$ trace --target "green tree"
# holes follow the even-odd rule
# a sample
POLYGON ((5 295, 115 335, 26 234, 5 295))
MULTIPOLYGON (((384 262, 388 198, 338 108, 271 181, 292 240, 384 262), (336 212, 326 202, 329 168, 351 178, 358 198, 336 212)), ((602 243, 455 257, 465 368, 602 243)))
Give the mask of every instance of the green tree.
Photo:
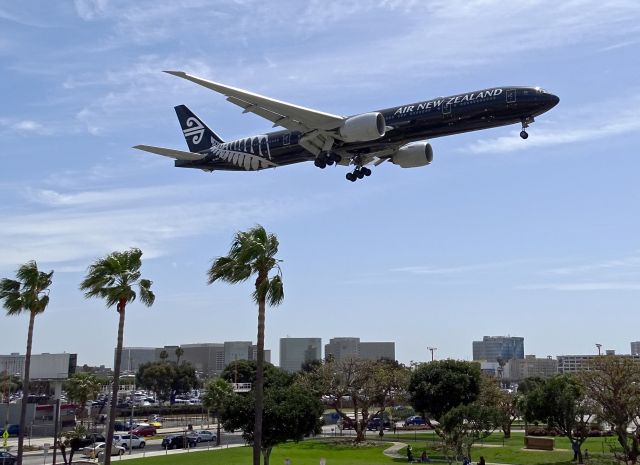
POLYGON ((97 398, 101 390, 102 384, 100 380, 95 375, 88 373, 76 373, 63 384, 68 397, 70 401, 78 402, 81 406, 80 421, 81 419, 81 426, 86 413, 86 405, 88 401, 97 398))
POLYGON ((9 399, 8 395, 12 394, 16 392, 22 388, 22 381, 20 377, 14 374, 9 374, 5 369, 0 375, 0 394, 6 395, 2 402, 9 404, 9 399))
POLYGON ((516 418, 520 415, 519 407, 521 394, 508 392, 500 388, 494 377, 486 376, 482 376, 480 392, 478 400, 481 404, 495 409, 497 422, 503 432, 504 438, 510 438, 511 432, 511 427, 516 418))
POLYGON ((144 388, 155 392, 161 401, 170 401, 173 405, 176 395, 185 393, 198 386, 198 380, 193 365, 183 362, 180 366, 174 362, 160 361, 150 362, 140 365, 136 374, 136 384, 144 388))
POLYGON ((166 350, 162 350, 159 355, 161 361, 166 361, 168 359, 169 355, 167 351, 166 350))
MULTIPOLYGON (((324 409, 318 397, 312 392, 293 381, 294 377, 276 376, 271 383, 265 385, 264 396, 264 404, 263 435, 261 440, 264 465, 269 465, 269 460, 272 449, 275 445, 290 440, 299 441, 308 435, 316 433, 320 430, 319 419, 324 409)), ((255 445, 254 422, 255 410, 255 396, 243 394, 233 394, 226 397, 223 405, 222 416, 223 424, 226 430, 241 429, 245 440, 255 445)))
MULTIPOLYGON (((219 377, 231 383, 251 383, 253 388, 256 382, 257 362, 253 360, 236 360, 225 367, 219 377)), ((263 366, 263 377, 265 386, 271 383, 280 382, 280 378, 285 378, 286 382, 292 377, 287 372, 276 367, 269 362, 265 362, 263 366)))
POLYGON ((219 446, 221 437, 221 418, 220 414, 226 400, 234 394, 233 388, 229 382, 222 378, 218 378, 208 383, 205 387, 205 392, 202 398, 203 406, 209 411, 213 411, 216 417, 217 431, 216 445, 219 446))
POLYGON ((431 422, 432 418, 439 422, 446 413, 455 407, 472 403, 476 400, 480 392, 481 374, 480 367, 477 362, 473 362, 450 360, 442 360, 419 364, 412 372, 408 385, 409 401, 416 411, 421 413, 425 418, 426 422, 438 432, 441 431, 431 422))
POLYGON ((495 408, 476 402, 469 404, 462 404, 455 407, 444 414, 441 419, 441 427, 446 446, 455 452, 455 460, 464 454, 471 461, 471 450, 474 443, 489 436, 497 426, 498 421, 495 408))
POLYGON ((246 281, 253 275, 257 275, 253 297, 258 306, 257 363, 255 389, 255 422, 253 434, 254 441, 253 450, 253 465, 260 465, 264 395, 264 351, 265 311, 267 302, 270 306, 277 306, 283 301, 284 297, 283 285, 279 261, 276 257, 279 245, 276 235, 267 233, 263 227, 258 225, 245 232, 237 232, 233 241, 228 255, 216 258, 208 272, 208 284, 218 281, 222 281, 234 284, 246 281), (272 277, 268 276, 275 270, 276 274, 272 277))
MULTIPOLYGON (((151 290, 152 281, 142 278, 140 270, 142 264, 141 257, 143 252, 139 249, 134 248, 123 252, 114 252, 98 260, 88 268, 86 276, 79 288, 85 292, 85 298, 91 298, 95 297, 104 299, 108 308, 115 306, 119 316, 114 377, 105 450, 111 450, 113 438, 121 368, 124 326, 126 305, 136 300, 137 296, 135 289, 138 289, 140 301, 149 308, 154 302, 155 296, 151 290)), ((111 459, 110 454, 105 454, 105 464, 110 465, 111 459)))
POLYGON ((562 435, 568 438, 572 445, 578 452, 578 463, 582 463, 581 445, 587 439, 590 428, 590 422, 595 412, 595 408, 591 399, 587 397, 583 387, 576 378, 570 375, 558 375, 539 384, 527 394, 525 415, 528 421, 538 420, 542 421, 562 435))
POLYGON ((640 367, 637 361, 629 357, 607 356, 600 356, 593 361, 589 371, 580 373, 580 379, 586 391, 586 395, 595 402, 598 409, 597 415, 600 420, 611 425, 616 435, 621 449, 613 452, 617 459, 626 464, 634 464, 638 462, 640 451, 640 367))
POLYGON ((4 278, 0 280, 0 298, 8 316, 18 315, 29 312, 29 322, 22 390, 22 399, 20 415, 20 425, 17 454, 18 458, 18 465, 22 464, 24 440, 26 429, 26 410, 29 393, 30 367, 34 324, 36 316, 44 312, 49 302, 49 289, 52 283, 53 270, 48 273, 39 271, 36 261, 30 261, 20 266, 16 273, 16 279, 4 278))

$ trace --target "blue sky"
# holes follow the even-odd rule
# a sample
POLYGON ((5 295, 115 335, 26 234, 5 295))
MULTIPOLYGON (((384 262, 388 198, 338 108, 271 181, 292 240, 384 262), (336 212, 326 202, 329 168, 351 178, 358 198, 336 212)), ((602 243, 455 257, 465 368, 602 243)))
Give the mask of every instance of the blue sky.
MULTIPOLYGON (((491 0, 215 1, 193 0, 150 1, 82 0, 57 2, 0 0, 0 164, 0 277, 12 276, 18 265, 30 259, 55 272, 49 308, 35 323, 34 352, 78 352, 80 363, 111 364, 117 326, 116 312, 85 298, 77 288, 89 263, 109 252, 136 246, 144 251, 143 275, 153 280, 157 301, 150 310, 134 302, 128 309, 124 344, 144 346, 255 339, 257 312, 249 297, 252 285, 206 285, 205 274, 212 258, 227 253, 234 231, 260 223, 280 237, 286 296, 283 306, 268 310, 267 345, 277 362, 279 337, 360 337, 363 341, 394 340, 399 361, 426 360, 429 346, 437 347, 436 357, 471 359, 471 341, 489 335, 525 336, 525 351, 539 356, 596 352, 595 343, 628 354, 630 341, 640 340, 640 218, 639 147, 640 143, 640 9, 635 1, 495 1, 491 0), (344 168, 318 169, 309 163, 255 173, 208 173, 173 168, 171 160, 130 149, 136 143, 186 149, 172 106, 186 104, 226 140, 265 132, 272 124, 242 112, 211 91, 160 72, 166 69, 179 70, 330 113, 351 114, 500 85, 539 85, 560 96, 561 103, 531 126, 529 140, 520 140, 518 125, 432 140, 436 159, 431 166, 409 170, 385 163, 363 182, 347 183, 344 168)), ((0 319, 0 353, 24 352, 28 320, 26 316, 0 319)))

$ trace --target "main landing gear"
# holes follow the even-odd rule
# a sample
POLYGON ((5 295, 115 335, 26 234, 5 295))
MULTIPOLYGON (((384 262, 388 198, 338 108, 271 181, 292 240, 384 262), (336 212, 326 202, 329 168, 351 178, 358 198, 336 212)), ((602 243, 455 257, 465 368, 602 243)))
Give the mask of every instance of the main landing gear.
POLYGON ((352 182, 354 182, 358 179, 362 179, 366 176, 371 176, 372 172, 369 168, 365 167, 356 167, 352 173, 347 173, 346 175, 346 179, 352 182))
POLYGON ((528 138, 528 134, 526 130, 526 129, 529 125, 529 124, 534 122, 534 118, 532 117, 522 118, 522 129, 520 133, 520 137, 523 139, 527 139, 528 138))
POLYGON ((341 156, 335 153, 324 153, 319 155, 314 161, 314 165, 319 168, 323 169, 334 164, 338 164, 342 160, 341 156))

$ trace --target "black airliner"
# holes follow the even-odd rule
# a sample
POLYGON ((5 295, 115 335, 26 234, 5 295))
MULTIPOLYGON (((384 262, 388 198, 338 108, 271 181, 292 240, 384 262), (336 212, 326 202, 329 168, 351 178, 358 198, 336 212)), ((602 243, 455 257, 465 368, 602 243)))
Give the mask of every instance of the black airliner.
POLYGON ((522 125, 520 136, 525 140, 528 136, 526 129, 535 117, 553 108, 559 101, 558 97, 538 87, 496 87, 473 92, 438 98, 346 117, 320 112, 193 76, 180 71, 165 71, 170 74, 186 79, 225 95, 228 101, 243 108, 243 113, 252 112, 286 129, 232 141, 225 142, 184 105, 175 107, 189 151, 142 145, 135 148, 175 159, 175 166, 205 170, 252 171, 310 161, 320 168, 335 164, 355 167, 345 177, 352 182, 371 175, 370 164, 377 166, 387 160, 403 168, 422 167, 433 161, 433 149, 427 139, 518 123, 522 125))

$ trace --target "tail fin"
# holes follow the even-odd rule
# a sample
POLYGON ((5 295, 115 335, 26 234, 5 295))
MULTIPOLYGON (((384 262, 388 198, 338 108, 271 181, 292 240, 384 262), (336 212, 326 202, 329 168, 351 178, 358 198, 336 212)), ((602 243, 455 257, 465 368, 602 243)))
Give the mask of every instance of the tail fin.
POLYGON ((190 152, 201 152, 209 150, 213 146, 223 143, 224 141, 208 127, 192 112, 184 105, 175 106, 175 110, 184 134, 190 152))

